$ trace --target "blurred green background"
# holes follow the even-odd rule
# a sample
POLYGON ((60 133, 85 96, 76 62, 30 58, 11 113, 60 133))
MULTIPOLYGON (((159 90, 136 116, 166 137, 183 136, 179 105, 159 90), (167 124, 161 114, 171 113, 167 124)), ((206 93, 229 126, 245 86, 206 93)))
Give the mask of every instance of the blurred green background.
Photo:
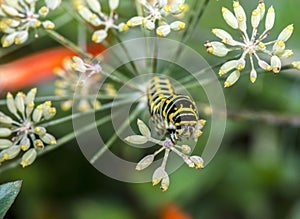
MULTIPOLYGON (((194 219, 218 219, 223 218, 254 219, 300 219, 300 128, 290 125, 277 125, 269 124, 259 121, 250 121, 228 118, 225 136, 219 151, 212 161, 204 170, 196 171, 183 166, 170 176, 171 185, 168 191, 163 193, 156 187, 152 187, 150 183, 142 184, 132 184, 116 181, 98 172, 83 156, 75 140, 60 148, 39 158, 33 165, 25 169, 19 167, 6 172, 0 176, 1 183, 19 179, 24 180, 22 190, 13 206, 9 212, 6 218, 55 219, 133 219, 137 218, 152 219, 158 218, 161 211, 167 206, 175 204, 194 219)), ((224 91, 228 109, 241 111, 246 110, 263 111, 293 115, 300 115, 300 71, 283 71, 279 75, 265 74, 259 75, 256 84, 251 84, 247 76, 241 78, 237 84, 224 91)), ((211 0, 192 37, 187 44, 197 50, 211 65, 223 60, 207 54, 202 44, 208 39, 215 39, 210 30, 216 27, 230 30, 222 19, 221 10, 222 5, 232 10, 232 0, 211 0)), ((295 26, 294 34, 287 44, 288 48, 293 49, 294 53, 292 60, 300 60, 300 25, 299 12, 300 2, 295 0, 281 0, 277 1, 265 0, 266 6, 273 5, 276 11, 276 24, 270 37, 275 38, 285 26, 291 23, 295 26)), ((4 50, 8 55, 2 57, 1 64, 33 52, 57 45, 47 37, 41 37, 33 43, 17 49, 13 48, 10 53, 4 50)), ((58 31, 75 42, 78 29, 73 21, 59 27, 58 31)), ((120 15, 120 19, 134 15, 132 1, 124 0, 120 2, 122 8, 120 15)), ((61 136, 71 130, 71 122, 49 131, 61 136)), ((240 0, 248 15, 256 7, 257 1, 240 0)), ((39 96, 52 94, 53 83, 47 83, 40 86, 39 96)), ((123 144, 120 140, 114 146, 114 150, 122 149, 123 144)), ((195 149, 199 153, 202 149, 195 149)))

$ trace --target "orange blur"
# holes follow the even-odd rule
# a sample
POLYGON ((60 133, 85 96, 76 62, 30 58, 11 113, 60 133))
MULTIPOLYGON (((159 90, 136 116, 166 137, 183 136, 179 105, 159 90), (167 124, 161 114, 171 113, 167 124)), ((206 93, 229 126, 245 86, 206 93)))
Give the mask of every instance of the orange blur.
POLYGON ((176 205, 172 204, 172 205, 165 206, 162 210, 160 214, 160 218, 163 219, 192 219, 191 217, 184 212, 176 205))
MULTIPOLYGON (((64 58, 76 55, 74 52, 67 49, 63 47, 57 47, 55 48, 47 49, 6 64, 0 65, 0 92, 5 91, 12 91, 24 88, 42 82, 49 80, 55 77, 53 70, 56 67, 60 67, 64 58)), ((105 48, 102 44, 94 44, 88 49, 90 53, 95 55, 101 53, 105 48)))

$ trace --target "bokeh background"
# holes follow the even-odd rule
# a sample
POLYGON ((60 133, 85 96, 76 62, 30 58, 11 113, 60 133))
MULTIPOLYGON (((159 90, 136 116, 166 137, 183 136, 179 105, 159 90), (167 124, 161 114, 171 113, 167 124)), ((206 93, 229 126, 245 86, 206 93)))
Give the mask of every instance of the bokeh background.
MULTIPOLYGON (((75 140, 52 152, 41 157, 31 166, 25 169, 15 168, 0 175, 0 183, 14 180, 23 179, 23 186, 21 192, 6 218, 53 219, 154 219, 158 218, 167 219, 180 218, 178 212, 186 215, 182 218, 202 219, 236 218, 241 219, 300 219, 300 127, 286 124, 275 124, 259 120, 243 119, 232 115, 228 118, 224 140, 217 154, 205 169, 198 171, 183 166, 171 175, 171 185, 168 191, 163 193, 156 187, 152 187, 150 183, 140 184, 132 184, 116 181, 98 172, 83 156, 75 140)), ((262 73, 255 84, 251 84, 247 75, 241 78, 237 84, 224 91, 229 113, 253 111, 263 112, 268 115, 275 114, 300 116, 300 71, 288 70, 277 75, 262 73)), ((207 54, 202 44, 208 39, 215 39, 210 30, 215 27, 230 30, 222 19, 221 6, 232 8, 230 0, 211 0, 192 37, 187 44, 204 56, 211 65, 223 60, 207 54)), ((275 39, 282 29, 293 22, 295 28, 293 36, 286 45, 295 52, 292 60, 300 60, 300 27, 299 12, 300 2, 295 0, 280 0, 276 1, 266 0, 266 7, 273 5, 276 11, 276 24, 270 36, 275 39)), ((20 47, 14 47, 7 49, 0 49, 1 58, 0 63, 4 64, 21 57, 58 45, 48 37, 42 35, 39 39, 20 47)), ((64 8, 55 16, 59 17, 63 13, 70 18, 57 23, 59 32, 65 36, 76 42, 80 36, 77 21, 72 19, 73 14, 64 8)), ((134 14, 133 1, 123 0, 121 4, 120 17, 125 19, 134 14)), ((39 87, 39 95, 48 95, 53 93, 54 86, 52 80, 34 85, 39 87)), ((48 130, 61 137, 72 130, 72 123, 66 123, 48 130)), ((240 0, 248 15, 257 6, 257 1, 240 0)), ((114 150, 126 153, 126 147, 121 140, 114 144, 114 150)), ((201 153, 202 148, 197 148, 196 152, 201 153)), ((204 139, 209 135, 204 133, 204 139)))

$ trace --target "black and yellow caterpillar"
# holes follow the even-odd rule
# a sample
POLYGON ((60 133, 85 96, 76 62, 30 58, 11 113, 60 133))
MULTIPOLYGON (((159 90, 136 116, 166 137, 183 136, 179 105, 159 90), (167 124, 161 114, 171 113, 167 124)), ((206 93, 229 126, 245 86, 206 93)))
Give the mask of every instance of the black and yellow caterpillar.
POLYGON ((152 121, 155 125, 156 131, 161 135, 165 134, 167 133, 170 137, 171 141, 174 143, 178 140, 182 140, 182 137, 187 138, 192 138, 196 141, 202 133, 201 129, 205 123, 205 120, 199 120, 197 107, 194 101, 190 97, 186 95, 176 94, 173 86, 168 78, 161 76, 155 76, 148 82, 147 89, 148 106, 152 121))

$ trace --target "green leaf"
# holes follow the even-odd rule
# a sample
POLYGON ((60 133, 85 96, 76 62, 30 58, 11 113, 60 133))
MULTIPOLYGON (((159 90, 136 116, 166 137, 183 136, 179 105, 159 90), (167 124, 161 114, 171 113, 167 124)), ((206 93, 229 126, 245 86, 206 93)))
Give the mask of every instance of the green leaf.
POLYGON ((3 219, 6 213, 13 203, 15 199, 20 191, 21 186, 22 184, 22 180, 8 183, 1 185, 0 186, 0 219, 3 219))

